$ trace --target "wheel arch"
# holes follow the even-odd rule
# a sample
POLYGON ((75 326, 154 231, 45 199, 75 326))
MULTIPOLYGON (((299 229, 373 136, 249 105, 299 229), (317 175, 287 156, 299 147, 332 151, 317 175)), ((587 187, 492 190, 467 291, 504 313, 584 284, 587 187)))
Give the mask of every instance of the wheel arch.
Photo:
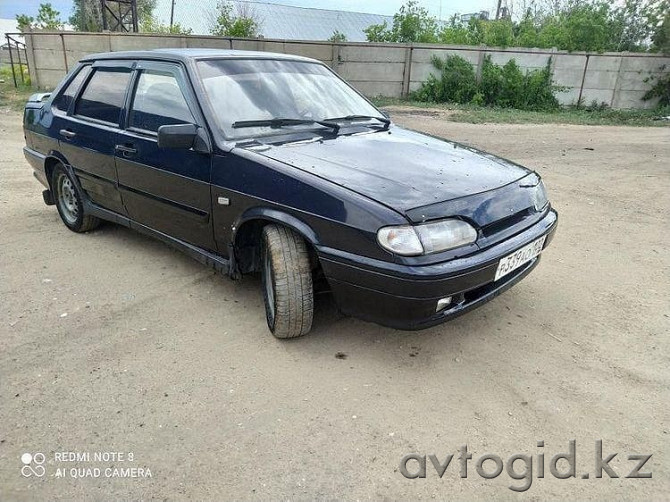
MULTIPOLYGON (((44 168, 46 177, 49 184, 49 188, 53 191, 52 182, 53 170, 57 164, 61 164, 73 175, 72 169, 66 158, 59 152, 51 150, 48 154, 45 159, 44 164, 44 168)), ((73 177, 78 183, 78 179, 74 176, 73 177)))
POLYGON ((318 260, 315 249, 320 243, 318 235, 307 223, 284 211, 271 208, 257 207, 245 211, 235 223, 231 239, 236 268, 242 273, 251 272, 260 268, 260 246, 263 227, 269 224, 279 224, 291 229, 304 239, 308 248, 313 267, 318 266, 318 260))

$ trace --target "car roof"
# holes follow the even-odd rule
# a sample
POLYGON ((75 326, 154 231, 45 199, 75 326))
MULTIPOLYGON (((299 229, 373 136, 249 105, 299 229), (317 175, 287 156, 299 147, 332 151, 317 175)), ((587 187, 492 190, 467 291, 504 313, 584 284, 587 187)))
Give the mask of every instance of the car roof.
POLYGON ((158 49, 139 51, 129 51, 111 52, 91 54, 81 59, 80 61, 113 60, 126 59, 142 59, 175 61, 188 62, 189 60, 208 59, 268 59, 302 61, 320 63, 320 61, 313 59, 296 55, 256 51, 211 49, 203 48, 162 48, 158 49))

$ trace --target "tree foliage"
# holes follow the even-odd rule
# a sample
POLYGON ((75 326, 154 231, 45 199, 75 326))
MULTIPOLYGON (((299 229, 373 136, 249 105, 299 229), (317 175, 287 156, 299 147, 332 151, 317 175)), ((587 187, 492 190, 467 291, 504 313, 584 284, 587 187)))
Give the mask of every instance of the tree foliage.
POLYGON ((328 40, 328 41, 335 42, 346 42, 347 38, 345 34, 340 32, 339 30, 335 30, 331 36, 328 40))
POLYGON ((393 17, 393 23, 390 28, 386 22, 381 24, 373 25, 364 30, 366 34, 368 41, 379 42, 391 42, 408 43, 412 42, 427 43, 432 43, 437 42, 437 20, 428 13, 427 9, 420 6, 416 0, 408 0, 393 17))
POLYGON ((213 35, 230 37, 253 38, 260 36, 260 24, 254 12, 247 5, 236 4, 236 11, 232 4, 225 1, 217 3, 217 14, 210 32, 213 35))
POLYGON ((651 37, 652 41, 652 49, 670 54, 670 0, 662 0, 652 11, 649 19, 652 27, 652 33, 651 37))
POLYGON ((147 18, 142 22, 141 22, 139 27, 141 32, 164 34, 173 34, 188 35, 192 34, 192 29, 186 27, 179 23, 175 23, 171 26, 167 24, 162 24, 159 20, 152 16, 147 18))
POLYGON ((624 0, 617 2, 606 0, 529 0, 524 4, 528 7, 514 22, 510 19, 484 20, 474 17, 464 22, 457 14, 445 23, 440 23, 414 0, 408 0, 394 16, 393 27, 388 27, 387 23, 369 26, 365 31, 369 41, 384 42, 439 42, 445 44, 554 48, 570 51, 643 51, 647 50, 670 51, 670 0, 624 0))
POLYGON ((62 29, 63 25, 62 21, 60 19, 60 12, 54 9, 50 3, 41 3, 39 7, 38 13, 36 18, 24 14, 16 15, 19 31, 28 31, 32 29, 36 29, 54 31, 62 29))

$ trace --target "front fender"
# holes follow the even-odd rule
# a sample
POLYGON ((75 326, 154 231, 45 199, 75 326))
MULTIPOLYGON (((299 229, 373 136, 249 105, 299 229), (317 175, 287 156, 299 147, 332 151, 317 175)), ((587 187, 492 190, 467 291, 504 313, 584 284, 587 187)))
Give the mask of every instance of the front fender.
POLYGON ((296 217, 286 212, 276 209, 265 207, 255 207, 247 210, 236 219, 232 229, 232 233, 230 242, 236 242, 237 233, 242 226, 247 222, 254 220, 264 220, 279 223, 292 229, 299 234, 313 246, 318 246, 320 242, 318 235, 308 224, 296 217))

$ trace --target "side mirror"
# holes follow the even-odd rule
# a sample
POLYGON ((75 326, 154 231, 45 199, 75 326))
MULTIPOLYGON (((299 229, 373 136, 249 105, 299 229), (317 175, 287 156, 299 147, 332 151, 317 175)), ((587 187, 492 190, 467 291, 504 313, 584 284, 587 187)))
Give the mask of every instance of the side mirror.
POLYGON ((193 147, 197 136, 198 136, 198 127, 194 124, 178 124, 174 125, 163 125, 158 128, 158 148, 184 149, 189 149, 193 147))

